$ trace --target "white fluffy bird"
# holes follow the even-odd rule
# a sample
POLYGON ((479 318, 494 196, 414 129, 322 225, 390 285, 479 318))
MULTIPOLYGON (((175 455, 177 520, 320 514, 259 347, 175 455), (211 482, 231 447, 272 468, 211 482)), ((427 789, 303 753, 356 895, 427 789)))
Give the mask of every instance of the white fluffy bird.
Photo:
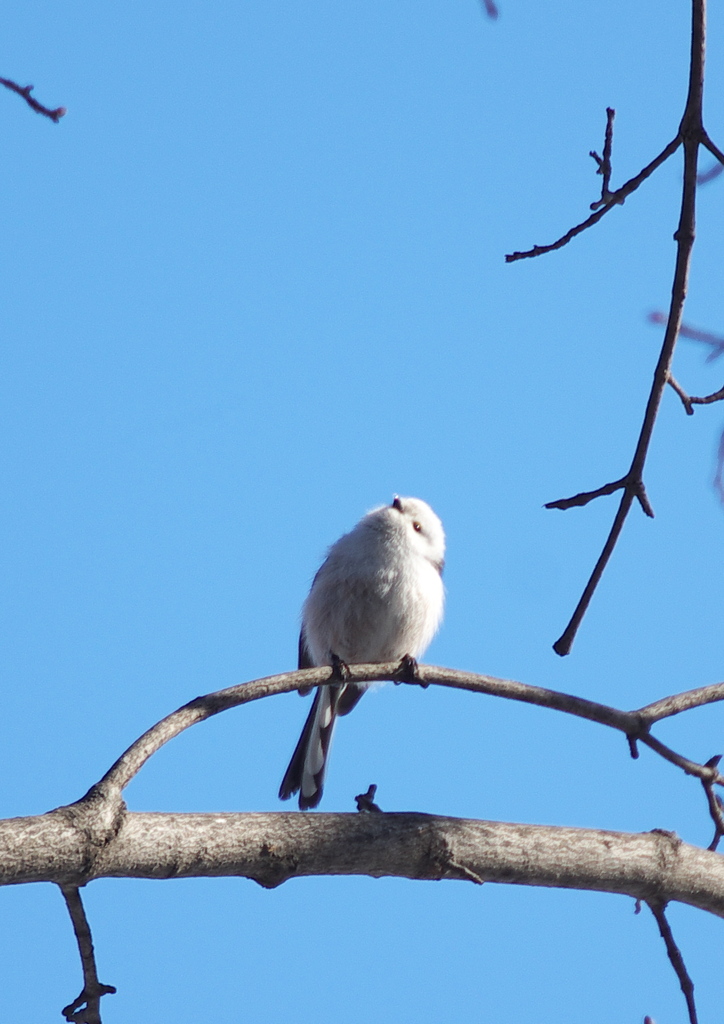
MULTIPOLYGON (((420 499, 395 497, 391 505, 373 509, 348 533, 342 536, 331 548, 316 575, 303 608, 299 648, 299 669, 335 663, 335 658, 346 664, 374 663, 421 657, 438 629, 443 614, 444 590, 441 578, 445 552, 445 536, 441 522, 429 505, 420 499)), ((299 809, 316 808, 321 799, 331 738, 337 716, 349 713, 362 696, 368 684, 343 683, 320 686, 280 788, 279 797, 284 800, 299 792, 299 809)))

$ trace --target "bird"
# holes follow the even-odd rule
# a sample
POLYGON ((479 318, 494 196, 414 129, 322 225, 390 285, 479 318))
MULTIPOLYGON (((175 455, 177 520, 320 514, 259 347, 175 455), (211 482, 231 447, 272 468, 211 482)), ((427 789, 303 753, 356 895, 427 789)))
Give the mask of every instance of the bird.
MULTIPOLYGON (((318 687, 313 703, 279 790, 279 799, 286 800, 299 792, 298 805, 301 811, 317 807, 322 797, 331 740, 337 716, 347 715, 356 705, 370 684, 345 682, 343 669, 348 665, 418 659, 423 655, 441 624, 444 602, 443 572, 445 555, 445 536, 442 523, 430 506, 419 498, 395 496, 391 504, 372 509, 352 529, 333 544, 315 576, 303 607, 298 653, 298 668, 332 665, 340 681, 318 687)), ((311 687, 299 689, 303 695, 310 692, 311 687)))

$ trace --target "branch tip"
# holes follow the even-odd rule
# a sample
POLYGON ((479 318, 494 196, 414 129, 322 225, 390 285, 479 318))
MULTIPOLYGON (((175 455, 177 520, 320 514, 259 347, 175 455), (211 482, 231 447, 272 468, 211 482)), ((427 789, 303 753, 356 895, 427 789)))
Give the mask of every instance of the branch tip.
POLYGON ((67 114, 67 108, 63 106, 51 109, 38 102, 31 94, 34 88, 33 84, 22 87, 12 80, 0 77, 0 84, 10 90, 21 96, 34 111, 44 116, 57 123, 67 114))
POLYGON ((686 968, 682 955, 675 941, 665 913, 667 903, 657 903, 651 900, 648 905, 656 921, 665 944, 668 957, 677 977, 686 1002, 690 1024, 698 1024, 698 1020, 694 997, 694 986, 686 968))

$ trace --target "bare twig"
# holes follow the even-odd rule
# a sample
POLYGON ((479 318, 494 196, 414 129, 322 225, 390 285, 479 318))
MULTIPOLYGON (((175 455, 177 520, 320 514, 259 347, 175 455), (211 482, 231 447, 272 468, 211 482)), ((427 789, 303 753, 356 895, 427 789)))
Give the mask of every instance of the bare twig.
POLYGON ((707 396, 701 397, 692 396, 689 401, 693 404, 700 404, 704 405, 713 403, 724 399, 724 387, 707 396))
POLYGON ((481 0, 481 5, 489 18, 493 20, 497 19, 499 15, 499 11, 497 5, 491 0, 481 0))
POLYGON ((681 324, 695 234, 695 208, 698 149, 704 138, 702 115, 705 33, 705 0, 693 0, 690 73, 687 100, 676 142, 684 145, 684 175, 679 223, 675 236, 677 252, 671 300, 665 334, 639 436, 619 507, 603 549, 567 626, 552 648, 562 657, 569 653, 579 627, 620 535, 634 498, 638 498, 647 514, 652 514, 643 489, 643 472, 663 393, 671 377, 671 363, 681 324))
POLYGON ((724 164, 724 152, 721 151, 711 139, 705 129, 703 129, 701 141, 705 148, 718 160, 720 164, 724 164))
POLYGON ((680 398, 685 409, 687 415, 693 415, 694 411, 692 404, 692 399, 677 381, 671 373, 668 374, 668 383, 680 398))
POLYGON ((632 490, 634 496, 639 502, 645 514, 651 518, 655 518, 653 509, 648 498, 642 481, 632 481, 628 476, 619 480, 609 483, 592 491, 580 493, 569 498, 560 499, 546 504, 544 508, 566 510, 573 507, 583 506, 599 497, 608 495, 625 488, 632 490))
POLYGON ((591 151, 589 155, 597 162, 597 173, 603 176, 601 192, 601 198, 590 205, 590 210, 595 210, 611 201, 610 182, 612 171, 611 159, 613 135, 613 124, 615 116, 615 110, 609 107, 606 111, 607 120, 602 158, 596 151, 591 151))
POLYGON ((648 733, 637 736, 637 740, 646 745, 657 753, 663 758, 681 769, 687 774, 711 785, 715 784, 724 785, 724 779, 715 767, 699 764, 679 754, 648 733))
POLYGON ((651 725, 666 718, 675 716, 689 710, 724 700, 724 683, 719 683, 696 688, 663 698, 641 708, 637 712, 647 724, 651 725))
POLYGON ((665 913, 666 904, 649 901, 649 906, 655 918, 666 947, 667 955, 676 974, 686 1001, 690 1024, 698 1024, 698 1020, 694 997, 694 985, 688 973, 681 953, 675 941, 665 913))
POLYGON ((22 87, 12 80, 0 77, 0 84, 10 90, 20 95, 33 110, 56 123, 67 113, 67 108, 61 107, 51 109, 38 102, 31 94, 34 86, 30 85, 22 87))
POLYGON ((377 785, 371 784, 368 789, 364 794, 360 794, 355 797, 356 804, 358 812, 363 813, 382 813, 382 809, 374 802, 377 789, 377 785))
POLYGON ((581 492, 571 497, 557 500, 545 504, 544 507, 548 509, 556 509, 565 510, 575 507, 582 506, 599 497, 612 494, 626 486, 627 480, 625 477, 607 484, 592 491, 585 492, 581 492))
POLYGON ((66 1021, 75 1024, 101 1024, 100 1001, 103 995, 116 993, 116 987, 101 984, 98 979, 92 937, 78 887, 60 885, 71 918, 81 960, 84 984, 80 995, 70 1004, 62 1009, 62 1013, 66 1021))
POLYGON ((523 259, 535 257, 561 248, 579 234, 596 224, 613 207, 621 204, 632 193, 660 166, 681 146, 681 137, 677 135, 642 171, 609 195, 609 200, 606 205, 600 208, 584 221, 572 228, 554 243, 542 246, 537 245, 526 251, 517 251, 505 256, 505 262, 510 263, 523 259))

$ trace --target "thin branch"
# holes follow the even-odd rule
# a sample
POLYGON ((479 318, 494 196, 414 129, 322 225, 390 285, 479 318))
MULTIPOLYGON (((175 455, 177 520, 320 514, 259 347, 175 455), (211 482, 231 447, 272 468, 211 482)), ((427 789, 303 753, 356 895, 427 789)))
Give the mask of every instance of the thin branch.
POLYGON ((647 512, 643 499, 643 472, 663 393, 669 381, 673 355, 681 324, 695 234, 695 208, 698 149, 703 137, 702 110, 705 36, 704 31, 705 0, 693 0, 691 58, 688 97, 677 140, 684 144, 684 175, 679 223, 675 236, 677 251, 671 301, 665 334, 632 463, 626 477, 627 483, 613 524, 598 560, 567 626, 553 646, 554 651, 563 657, 569 653, 580 625, 620 535, 634 498, 638 497, 647 512))
POLYGON ((705 147, 719 162, 719 163, 724 165, 724 153, 715 144, 711 139, 705 129, 702 132, 701 142, 705 147))
POLYGON ((606 109, 607 119, 602 157, 595 151, 591 151, 589 155, 597 162, 597 173, 603 176, 601 192, 601 198, 590 205, 590 210, 595 210, 611 201, 611 194, 609 189, 612 172, 611 158, 613 137, 613 124, 615 116, 615 110, 610 107, 606 109))
MULTIPOLYGON (((663 744, 650 733, 651 725, 662 719, 702 705, 724 700, 724 684, 717 684, 670 696, 641 709, 625 711, 569 694, 504 679, 435 666, 418 665, 413 685, 436 685, 515 700, 560 711, 616 729, 626 736, 633 752, 638 741, 688 774, 710 785, 724 786, 724 779, 715 768, 692 761, 663 744)), ((166 717, 147 731, 125 751, 99 782, 79 801, 62 810, 66 818, 86 820, 89 807, 97 816, 93 837, 98 846, 106 843, 119 831, 125 811, 120 793, 151 756, 165 744, 191 726, 225 710, 275 694, 333 683, 333 669, 325 666, 286 673, 238 685, 197 698, 166 717)), ((403 665, 392 663, 348 666, 349 682, 385 681, 409 682, 403 665)))
POLYGON ((711 785, 716 784, 724 786, 724 777, 720 775, 716 768, 708 765, 703 765, 693 761, 674 751, 649 733, 645 733, 635 738, 653 750, 670 763, 682 769, 685 773, 711 785))
POLYGON ((56 123, 67 113, 67 108, 61 107, 51 109, 38 102, 31 94, 34 86, 30 85, 22 87, 12 80, 0 77, 0 84, 10 90, 20 95, 33 110, 56 123))
POLYGON ((92 936, 78 887, 60 885, 72 923, 79 951, 83 973, 83 988, 79 996, 61 1011, 66 1021, 75 1024, 101 1024, 100 1001, 103 995, 116 993, 116 987, 101 984, 98 979, 92 936))
POLYGON ((615 206, 621 204, 632 193, 662 164, 681 146, 681 138, 678 134, 641 172, 632 178, 617 190, 609 194, 609 199, 606 205, 600 208, 585 220, 572 228, 556 241, 550 244, 541 246, 536 245, 532 249, 525 251, 517 251, 505 256, 505 262, 510 263, 523 259, 535 257, 561 248, 582 232, 596 224, 605 214, 615 206))
POLYGON ((694 411, 692 404, 692 399, 681 386, 670 372, 668 378, 668 383, 679 397, 685 409, 687 415, 693 415, 694 411))
POLYGON ((567 626, 559 638, 553 645, 553 650, 560 656, 564 656, 569 653, 578 630, 589 606, 591 600, 618 540, 634 499, 633 493, 630 489, 626 488, 607 539, 582 594, 567 626))
MULTIPOLYGON (((567 655, 618 540, 634 500, 638 501, 645 513, 653 518, 653 510, 646 494, 643 473, 663 393, 667 385, 675 387, 690 414, 691 402, 672 376, 671 367, 674 350, 680 332, 695 233, 695 206, 699 145, 706 145, 719 159, 724 157, 705 133, 702 117, 705 47, 705 0, 692 0, 692 24, 688 90, 685 108, 676 138, 641 172, 615 192, 608 194, 606 203, 585 221, 573 228, 553 244, 507 255, 506 262, 540 255, 562 247, 578 234, 595 224, 613 205, 621 202, 682 145, 684 150, 684 172, 680 216, 675 238, 677 249, 672 294, 664 338, 638 439, 629 471, 621 479, 598 488, 547 504, 546 507, 563 509, 586 504, 594 499, 624 489, 621 501, 604 546, 566 628, 552 647, 560 656, 567 655)), ((612 142, 613 112, 609 110, 606 137, 609 161, 612 142)), ((610 171, 606 161, 607 150, 605 146, 603 158, 592 152, 604 177, 610 171)))
POLYGON ((492 20, 496 20, 500 14, 497 5, 491 0, 481 0, 481 5, 487 16, 492 20))
POLYGON ((724 399, 724 387, 719 390, 707 396, 699 397, 692 396, 690 399, 691 403, 704 405, 713 403, 724 399))
POLYGON ((557 500, 545 504, 544 507, 548 509, 555 509, 566 510, 575 507, 584 506, 596 498, 612 494, 626 486, 627 481, 625 477, 591 491, 581 492, 571 497, 557 500))
MULTIPOLYGON (((334 681, 332 668, 326 666, 284 673, 236 685, 195 699, 170 714, 148 730, 126 750, 86 797, 106 796, 122 791, 150 757, 166 743, 188 728, 217 714, 243 704, 277 694, 328 684, 334 681)), ((435 666, 418 665, 415 684, 425 686, 432 684, 512 699, 560 710, 616 728, 626 734, 639 734, 644 720, 637 712, 625 712, 575 696, 510 680, 435 666)), ((348 666, 349 682, 402 681, 400 662, 348 666)))
POLYGON ((636 713, 649 725, 692 709, 724 700, 724 683, 718 683, 707 686, 696 688, 663 698, 638 709, 636 713))
POLYGON ((686 1001, 690 1024, 698 1024, 698 1020, 694 997, 694 985, 688 973, 681 953, 675 941, 665 913, 666 903, 657 903, 649 900, 649 906, 655 918, 666 947, 667 955, 676 974, 686 1001))

